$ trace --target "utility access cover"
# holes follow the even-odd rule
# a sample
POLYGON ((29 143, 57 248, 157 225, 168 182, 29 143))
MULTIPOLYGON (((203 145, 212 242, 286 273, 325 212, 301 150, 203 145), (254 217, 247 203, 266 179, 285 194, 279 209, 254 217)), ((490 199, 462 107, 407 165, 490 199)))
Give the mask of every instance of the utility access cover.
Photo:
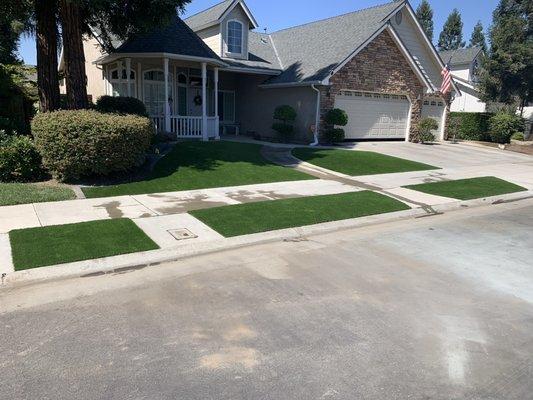
POLYGON ((181 228, 183 229, 168 230, 169 234, 173 236, 178 241, 196 238, 199 237, 193 233, 189 230, 185 228, 181 228))

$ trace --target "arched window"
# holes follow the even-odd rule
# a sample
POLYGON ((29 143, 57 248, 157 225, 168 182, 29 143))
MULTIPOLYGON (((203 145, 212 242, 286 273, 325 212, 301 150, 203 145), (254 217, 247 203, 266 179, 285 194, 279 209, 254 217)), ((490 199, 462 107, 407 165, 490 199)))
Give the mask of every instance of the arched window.
POLYGON ((227 22, 227 50, 229 53, 242 54, 243 38, 243 25, 240 21, 232 20, 227 22))
MULTIPOLYGON (((126 70, 127 69, 123 68, 119 77, 119 69, 111 70, 110 77, 110 81, 112 89, 112 96, 128 96, 128 87, 126 70)), ((136 97, 136 86, 135 71, 130 68, 130 88, 132 97, 136 97)))
MULTIPOLYGON (((165 105, 167 100, 165 97, 164 72, 160 70, 150 70, 144 72, 143 86, 144 102, 148 112, 151 115, 164 115, 165 105)), ((169 96, 172 96, 172 75, 169 73, 168 80, 168 90, 169 96)))

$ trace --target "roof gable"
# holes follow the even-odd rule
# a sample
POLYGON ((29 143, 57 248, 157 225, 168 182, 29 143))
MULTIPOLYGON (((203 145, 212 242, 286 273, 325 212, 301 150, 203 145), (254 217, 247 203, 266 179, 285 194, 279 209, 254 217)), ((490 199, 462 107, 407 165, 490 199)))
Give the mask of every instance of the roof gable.
POLYGON ((335 17, 275 32, 271 36, 285 71, 280 75, 269 80, 268 84, 310 83, 322 81, 330 75, 332 71, 377 32, 386 24, 386 18, 403 4, 394 1, 382 5, 369 8, 335 17))
POLYGON ((238 6, 241 7, 244 12, 249 19, 251 28, 257 28, 258 24, 244 0, 225 0, 204 11, 198 13, 184 20, 184 21, 189 27, 195 31, 198 31, 220 23, 234 8, 238 6))

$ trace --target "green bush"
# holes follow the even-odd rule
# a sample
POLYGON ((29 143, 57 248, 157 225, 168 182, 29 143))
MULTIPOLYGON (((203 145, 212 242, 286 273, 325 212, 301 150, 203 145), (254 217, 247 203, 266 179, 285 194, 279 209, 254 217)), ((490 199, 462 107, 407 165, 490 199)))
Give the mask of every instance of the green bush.
POLYGON ((39 180, 45 175, 42 165, 41 157, 35 146, 33 141, 27 136, 7 136, 1 133, 0 138, 0 181, 5 182, 25 182, 39 180))
POLYGON ((152 138, 155 133, 149 118, 132 115, 104 114, 91 110, 73 110, 39 114, 34 118, 32 126, 36 145, 42 156, 44 165, 57 180, 68 180, 97 175, 108 175, 112 173, 128 171, 143 163, 146 152, 149 148, 152 138))
POLYGON ((512 136, 516 133, 522 133, 524 130, 524 120, 520 117, 516 115, 502 112, 493 116, 490 120, 490 136, 493 142, 502 144, 509 143, 512 136))
POLYGON ((104 113, 109 113, 130 114, 142 116, 148 116, 146 108, 142 101, 132 97, 123 97, 101 96, 97 101, 95 108, 98 111, 104 113))
POLYGON ((284 142, 288 140, 294 135, 294 128, 293 124, 296 119, 297 115, 296 110, 292 107, 288 105, 283 105, 277 107, 274 112, 274 120, 277 120, 272 124, 272 129, 276 131, 284 142))
POLYGON ((511 138, 512 140, 523 141, 525 140, 525 137, 523 133, 517 132, 511 136, 511 138))
POLYGON ((333 129, 328 129, 324 131, 323 136, 324 140, 328 143, 338 143, 344 141, 345 137, 345 133, 344 129, 340 128, 331 128, 333 129))
POLYGON ((342 126, 346 126, 348 123, 348 117, 347 113, 343 110, 339 109, 335 108, 337 109, 332 109, 327 112, 325 118, 325 122, 329 125, 342 126))
POLYGON ((431 118, 427 117, 420 120, 418 124, 419 134, 419 139, 421 143, 431 142, 435 141, 435 136, 433 132, 434 130, 438 129, 438 122, 431 118))
POLYGON ((463 140, 486 141, 490 141, 489 130, 489 120, 495 114, 488 113, 456 112, 451 112, 449 117, 448 130, 448 138, 454 138, 463 140))

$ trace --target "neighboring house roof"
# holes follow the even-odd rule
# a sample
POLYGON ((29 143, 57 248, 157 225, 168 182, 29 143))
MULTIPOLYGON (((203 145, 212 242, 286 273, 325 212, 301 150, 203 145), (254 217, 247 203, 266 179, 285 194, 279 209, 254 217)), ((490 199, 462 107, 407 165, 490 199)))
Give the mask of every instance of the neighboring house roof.
POLYGON ((246 5, 243 0, 226 0, 213 6, 184 20, 193 30, 197 31, 203 29, 221 22, 225 15, 239 4, 243 9, 249 18, 253 28, 257 28, 258 26, 257 22, 246 5))
POLYGON ((444 62, 444 63, 448 63, 450 60, 450 66, 469 64, 473 62, 478 56, 482 51, 481 47, 474 47, 455 50, 442 51, 438 53, 444 62))
POLYGON ((272 41, 269 35, 250 31, 249 34, 248 46, 249 52, 249 60, 240 60, 225 58, 222 60, 231 66, 229 67, 263 69, 263 70, 279 74, 283 69, 276 54, 272 41))
POLYGON ((117 48, 114 53, 120 54, 129 53, 165 53, 221 61, 218 55, 210 48, 206 45, 204 41, 189 28, 180 18, 176 16, 169 25, 154 30, 148 33, 138 35, 126 41, 117 48))
POLYGON ((390 2, 386 4, 299 26, 282 30, 271 34, 275 46, 284 69, 282 74, 269 80, 267 84, 278 84, 301 83, 321 81, 328 77, 335 68, 344 61, 358 48, 366 42, 369 38, 386 24, 386 18, 404 2, 390 2))

